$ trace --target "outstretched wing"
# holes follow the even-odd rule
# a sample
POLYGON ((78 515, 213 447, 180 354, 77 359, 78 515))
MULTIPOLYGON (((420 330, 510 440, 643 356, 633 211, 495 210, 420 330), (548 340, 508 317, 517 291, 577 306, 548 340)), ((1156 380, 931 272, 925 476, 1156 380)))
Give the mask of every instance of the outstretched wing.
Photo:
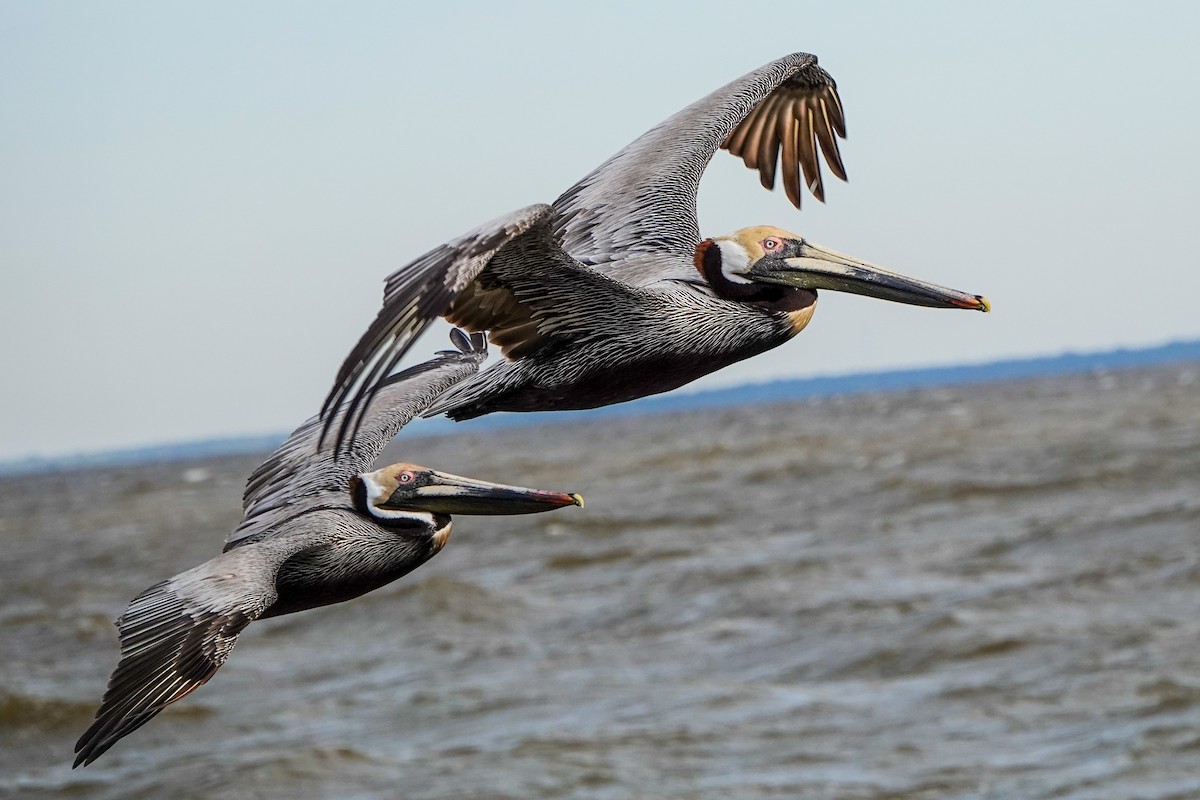
MULTIPOLYGON (((287 440, 249 476, 243 499, 244 519, 225 541, 227 550, 297 514, 307 511, 320 498, 336 492, 349 504, 347 489, 351 476, 366 471, 396 434, 449 388, 477 371, 487 355, 487 344, 481 333, 469 336, 455 329, 450 338, 457 349, 439 352, 435 358, 384 379, 369 390, 356 433, 338 448, 332 440, 322 438, 323 420, 313 416, 293 432, 287 440)), ((339 428, 352 412, 350 403, 344 403, 330 419, 339 428)))
POLYGON ((515 238, 549 219, 550 207, 543 204, 528 207, 488 222, 457 238, 437 247, 393 273, 386 280, 383 305, 377 316, 343 363, 320 412, 323 436, 332 430, 336 411, 348 397, 352 397, 350 412, 340 425, 337 438, 340 446, 353 422, 359 417, 369 388, 394 369, 414 341, 434 319, 446 313, 456 296, 472 283, 497 252, 515 238))
POLYGON ((117 621, 121 643, 122 658, 112 675, 95 720, 75 745, 75 766, 90 764, 122 738, 151 720, 169 705, 181 699, 209 680, 226 660, 242 629, 266 610, 276 597, 273 574, 277 564, 236 558, 228 554, 151 587, 139 594, 117 621))
POLYGON ((558 198, 554 204, 553 231, 571 257, 602 270, 632 256, 655 254, 690 259, 699 238, 696 200, 700 177, 718 148, 725 147, 759 172, 762 184, 773 189, 778 159, 788 200, 800 207, 800 174, 814 196, 823 200, 824 193, 817 153, 819 148, 834 175, 846 179, 835 137, 845 137, 845 123, 835 83, 810 54, 796 53, 775 61, 732 82, 678 112, 627 146, 558 198))
POLYGON ((625 300, 626 289, 682 272, 693 280, 692 255, 699 238, 696 216, 696 194, 702 173, 717 148, 725 146, 761 170, 764 184, 774 184, 776 150, 781 152, 785 186, 794 202, 799 204, 799 171, 818 198, 824 195, 816 155, 818 145, 834 173, 845 178, 834 137, 846 133, 834 83, 809 54, 794 54, 754 71, 688 107, 636 140, 560 197, 553 206, 536 205, 492 221, 402 267, 387 279, 383 308, 342 365, 321 411, 322 437, 335 429, 335 410, 349 397, 350 409, 336 425, 338 446, 351 435, 376 382, 393 369, 420 333, 437 315, 471 331, 485 331, 509 360, 518 360, 580 327, 591 336, 603 327, 586 318, 625 300), (770 164, 761 154, 770 151, 770 164))

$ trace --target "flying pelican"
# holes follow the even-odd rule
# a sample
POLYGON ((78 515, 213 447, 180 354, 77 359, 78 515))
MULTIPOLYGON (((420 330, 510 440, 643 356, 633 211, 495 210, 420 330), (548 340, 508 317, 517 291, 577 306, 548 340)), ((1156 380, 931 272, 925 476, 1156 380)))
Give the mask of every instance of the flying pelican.
POLYGON ((451 514, 515 514, 536 513, 583 502, 580 496, 474 481, 405 462, 366 472, 394 435, 447 388, 475 373, 486 356, 486 342, 456 330, 451 336, 458 350, 439 353, 439 357, 387 379, 375 394, 358 435, 338 451, 319 443, 319 420, 315 416, 299 428, 250 476, 244 496, 244 517, 216 558, 154 585, 136 596, 118 622, 123 656, 111 677, 95 721, 77 742, 75 766, 90 764, 118 741, 209 680, 227 658, 241 631, 252 621, 348 600, 383 586, 420 566, 443 548, 451 532, 451 514))
POLYGON ((799 209, 801 179, 817 200, 825 199, 818 150, 835 176, 846 178, 836 139, 845 137, 844 115, 834 81, 811 54, 795 53, 763 66, 688 106, 624 148, 549 205, 533 205, 490 222, 417 258, 387 278, 382 310, 344 362, 322 410, 326 431, 333 429, 332 411, 350 396, 352 413, 341 417, 338 439, 352 431, 378 377, 392 370, 419 333, 438 315, 467 330, 485 331, 506 359, 450 390, 425 413, 462 420, 493 412, 592 408, 663 392, 790 340, 811 321, 819 288, 850 292, 907 304, 989 311, 987 299, 906 277, 824 248, 779 228, 760 226, 701 241, 695 201, 701 175, 718 148, 725 148, 759 173, 764 188, 774 188, 778 160, 788 200, 799 209))

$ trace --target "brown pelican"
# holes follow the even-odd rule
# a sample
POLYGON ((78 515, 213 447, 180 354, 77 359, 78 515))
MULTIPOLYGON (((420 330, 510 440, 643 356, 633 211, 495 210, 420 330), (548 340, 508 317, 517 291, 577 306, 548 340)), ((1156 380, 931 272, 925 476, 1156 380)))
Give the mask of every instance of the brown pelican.
POLYGON ((338 451, 319 444, 319 418, 311 418, 251 475, 244 496, 244 517, 218 557, 154 585, 137 595, 117 622, 123 656, 111 677, 95 721, 77 742, 75 766, 90 764, 119 740, 210 679, 227 658, 241 631, 252 621, 352 599, 402 577, 442 550, 451 532, 451 514, 524 514, 583 504, 579 495, 548 492, 471 480, 405 462, 366 472, 395 433, 453 384, 475 373, 487 354, 484 340, 455 331, 452 337, 458 349, 387 379, 375 394, 357 436, 338 451))
MULTIPOLYGON (((842 106, 834 81, 811 54, 797 53, 767 64, 697 101, 647 132, 562 194, 552 205, 535 205, 491 221, 400 268, 387 279, 382 310, 341 367, 321 414, 330 431, 332 411, 349 395, 354 410, 366 402, 378 376, 393 369, 417 335, 438 315, 472 331, 486 331, 506 359, 450 390, 425 413, 461 420, 493 412, 592 408, 662 392, 788 341, 810 322, 819 289, 851 292, 913 305, 990 310, 986 299, 893 273, 824 248, 778 228, 756 227, 701 241, 695 202, 701 174, 718 148, 727 149, 759 173, 764 188, 773 188, 779 163, 787 198, 799 209, 801 178, 816 199, 825 199, 818 151, 837 178, 846 178, 836 139, 846 135, 842 106)), ((338 436, 343 438, 357 421, 357 411, 342 418, 338 436)))

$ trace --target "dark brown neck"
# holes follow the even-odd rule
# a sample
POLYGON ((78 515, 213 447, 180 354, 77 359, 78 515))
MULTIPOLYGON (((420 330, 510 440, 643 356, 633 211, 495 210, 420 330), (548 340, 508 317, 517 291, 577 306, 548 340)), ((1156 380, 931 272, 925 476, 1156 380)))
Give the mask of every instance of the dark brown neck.
POLYGON ((778 285, 755 283, 738 283, 728 279, 722 269, 720 249, 712 239, 706 239, 697 246, 694 259, 697 269, 713 289, 719 298, 763 306, 772 310, 793 311, 810 306, 816 299, 815 291, 778 285))
POLYGON ((717 295, 723 299, 748 302, 756 299, 764 287, 751 283, 737 283, 730 280, 723 273, 720 247, 710 238, 698 244, 695 254, 695 266, 717 295))

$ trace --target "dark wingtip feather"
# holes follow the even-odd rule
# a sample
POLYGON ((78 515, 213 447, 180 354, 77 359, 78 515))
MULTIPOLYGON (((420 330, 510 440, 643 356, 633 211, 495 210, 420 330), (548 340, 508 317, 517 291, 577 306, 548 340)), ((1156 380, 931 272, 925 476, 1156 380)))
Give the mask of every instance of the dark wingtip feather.
POLYGON ((797 152, 798 124, 794 117, 789 114, 780 116, 778 125, 779 135, 782 147, 781 152, 781 163, 783 170, 783 182, 786 195, 789 201, 797 208, 801 207, 799 164, 799 157, 797 152))
POLYGON ((778 172, 782 172, 784 189, 790 203, 799 209, 805 188, 819 201, 825 201, 825 190, 818 153, 822 154, 833 175, 846 181, 846 172, 836 140, 846 137, 844 114, 835 81, 826 71, 818 66, 816 57, 806 54, 806 58, 793 64, 795 71, 745 116, 720 146, 741 157, 746 166, 758 170, 761 184, 769 190, 775 187, 778 172))
POLYGON ((819 201, 824 202, 824 187, 816 151, 817 145, 814 123, 813 109, 809 103, 798 103, 796 107, 797 118, 795 131, 798 138, 798 157, 804 181, 810 193, 819 201))
POLYGON ((840 153, 829 116, 827 103, 821 101, 818 107, 822 113, 815 126, 815 131, 826 163, 834 175, 843 181, 847 180, 847 174, 840 153))

